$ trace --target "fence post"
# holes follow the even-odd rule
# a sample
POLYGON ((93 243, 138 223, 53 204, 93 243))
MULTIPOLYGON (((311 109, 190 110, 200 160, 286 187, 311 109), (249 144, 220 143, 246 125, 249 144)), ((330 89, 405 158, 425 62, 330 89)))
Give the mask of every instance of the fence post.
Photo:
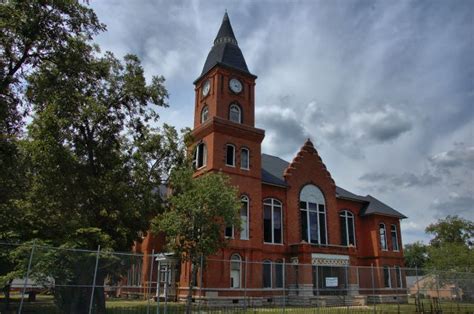
POLYGON ((157 286, 156 290, 157 304, 157 309, 156 313, 159 314, 160 314, 160 289, 161 271, 161 264, 160 260, 158 260, 157 277, 157 286))
POLYGON ((371 267, 371 273, 372 289, 373 306, 373 312, 376 313, 375 298, 375 286, 374 271, 374 267, 372 262, 371 267))
POLYGON ((282 269, 283 267, 282 274, 283 280, 282 284, 283 288, 283 313, 287 312, 286 311, 286 277, 286 265, 284 257, 282 264, 283 262, 282 269))
POLYGON ((248 303, 247 296, 247 278, 248 266, 247 257, 246 255, 244 262, 245 263, 244 266, 244 304, 245 312, 247 312, 247 305, 248 307, 247 301, 248 303))
POLYGON ((100 245, 98 245, 98 249, 97 250, 95 267, 94 272, 92 287, 91 295, 90 299, 89 310, 89 314, 93 313, 92 312, 93 303, 95 286, 97 272, 99 259, 100 253, 100 245))
POLYGON ((152 249, 152 252, 150 260, 151 265, 150 266, 150 271, 148 284, 148 288, 147 305, 147 314, 151 313, 150 312, 150 300, 152 284, 152 279, 154 264, 154 249, 152 249))
POLYGON ((28 281, 31 268, 32 260, 34 253, 35 248, 36 240, 34 240, 31 251, 29 259, 27 271, 26 276, 23 287, 22 292, 22 294, 18 313, 21 314, 24 300, 24 296, 26 292, 26 289, 28 281))
POLYGON ((203 288, 203 256, 201 253, 200 264, 200 291, 199 296, 200 294, 200 300, 198 305, 199 307, 199 313, 201 313, 201 308, 203 300, 202 290, 203 288))

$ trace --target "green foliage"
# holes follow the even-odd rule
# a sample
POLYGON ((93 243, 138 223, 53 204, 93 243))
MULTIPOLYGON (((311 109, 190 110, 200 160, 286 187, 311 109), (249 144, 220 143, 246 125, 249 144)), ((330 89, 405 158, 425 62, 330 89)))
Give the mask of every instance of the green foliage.
POLYGON ((425 231, 429 234, 435 235, 431 241, 431 245, 436 247, 441 246, 445 244, 453 244, 466 245, 472 247, 474 238, 474 222, 467 220, 457 216, 447 216, 446 218, 438 220, 437 222, 428 226, 425 231))
POLYGON ((169 207, 153 220, 153 232, 165 232, 167 239, 168 249, 178 254, 184 260, 190 261, 194 264, 198 263, 201 256, 206 257, 215 253, 225 244, 224 227, 229 225, 240 226, 240 220, 239 213, 241 205, 237 193, 237 189, 230 184, 228 177, 220 173, 208 173, 193 179, 193 170, 187 167, 182 167, 173 171, 170 180, 170 187, 172 191, 172 195, 169 200, 169 207))
POLYGON ((404 248, 405 266, 409 268, 424 268, 428 258, 427 246, 422 243, 418 241, 414 243, 405 245, 404 248))

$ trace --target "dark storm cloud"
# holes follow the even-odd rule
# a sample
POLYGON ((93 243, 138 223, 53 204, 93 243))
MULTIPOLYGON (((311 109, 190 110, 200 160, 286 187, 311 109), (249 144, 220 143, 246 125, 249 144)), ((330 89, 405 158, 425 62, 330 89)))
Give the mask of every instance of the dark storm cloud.
POLYGON ((415 174, 406 172, 401 174, 393 174, 377 172, 373 172, 371 173, 367 173, 361 176, 359 179, 368 183, 379 189, 384 190, 391 190, 403 188, 420 187, 430 186, 439 182, 440 178, 432 174, 427 172, 420 175, 415 174))
POLYGON ((437 217, 444 217, 447 215, 459 215, 469 219, 474 220, 474 198, 473 194, 460 194, 453 192, 443 199, 441 200, 436 199, 432 204, 432 208, 434 208, 437 212, 437 217))
POLYGON ((467 171, 469 169, 474 169, 474 145, 472 146, 467 145, 464 143, 456 143, 453 149, 443 152, 436 154, 429 158, 430 162, 440 171, 449 171, 456 168, 465 167, 467 171))

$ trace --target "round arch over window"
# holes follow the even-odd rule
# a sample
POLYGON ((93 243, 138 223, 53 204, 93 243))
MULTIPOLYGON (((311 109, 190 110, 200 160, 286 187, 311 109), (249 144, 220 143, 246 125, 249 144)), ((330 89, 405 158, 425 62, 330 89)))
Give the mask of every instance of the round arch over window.
POLYGON ((206 106, 205 105, 201 111, 201 123, 203 123, 208 120, 209 114, 209 109, 207 105, 206 106))
POLYGON ((314 185, 309 184, 309 185, 304 186, 300 193, 300 206, 301 222, 302 240, 303 240, 309 243, 318 244, 327 244, 327 233, 326 210, 325 198, 320 189, 314 185))
POLYGON ((240 288, 241 286, 241 278, 242 260, 239 254, 234 254, 231 256, 230 275, 230 287, 233 288, 240 288))
POLYGON ((241 108, 238 104, 234 103, 232 103, 229 108, 229 120, 233 122, 240 123, 242 123, 242 115, 241 108))

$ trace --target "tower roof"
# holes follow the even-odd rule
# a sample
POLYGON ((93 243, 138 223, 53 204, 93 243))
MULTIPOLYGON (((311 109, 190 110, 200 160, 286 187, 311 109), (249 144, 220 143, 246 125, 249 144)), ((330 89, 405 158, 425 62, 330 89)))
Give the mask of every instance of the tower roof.
POLYGON ((253 76, 249 71, 243 55, 239 47, 232 28, 228 14, 225 12, 220 28, 214 41, 214 44, 209 53, 200 76, 196 81, 200 79, 204 75, 215 66, 219 64, 253 76))

